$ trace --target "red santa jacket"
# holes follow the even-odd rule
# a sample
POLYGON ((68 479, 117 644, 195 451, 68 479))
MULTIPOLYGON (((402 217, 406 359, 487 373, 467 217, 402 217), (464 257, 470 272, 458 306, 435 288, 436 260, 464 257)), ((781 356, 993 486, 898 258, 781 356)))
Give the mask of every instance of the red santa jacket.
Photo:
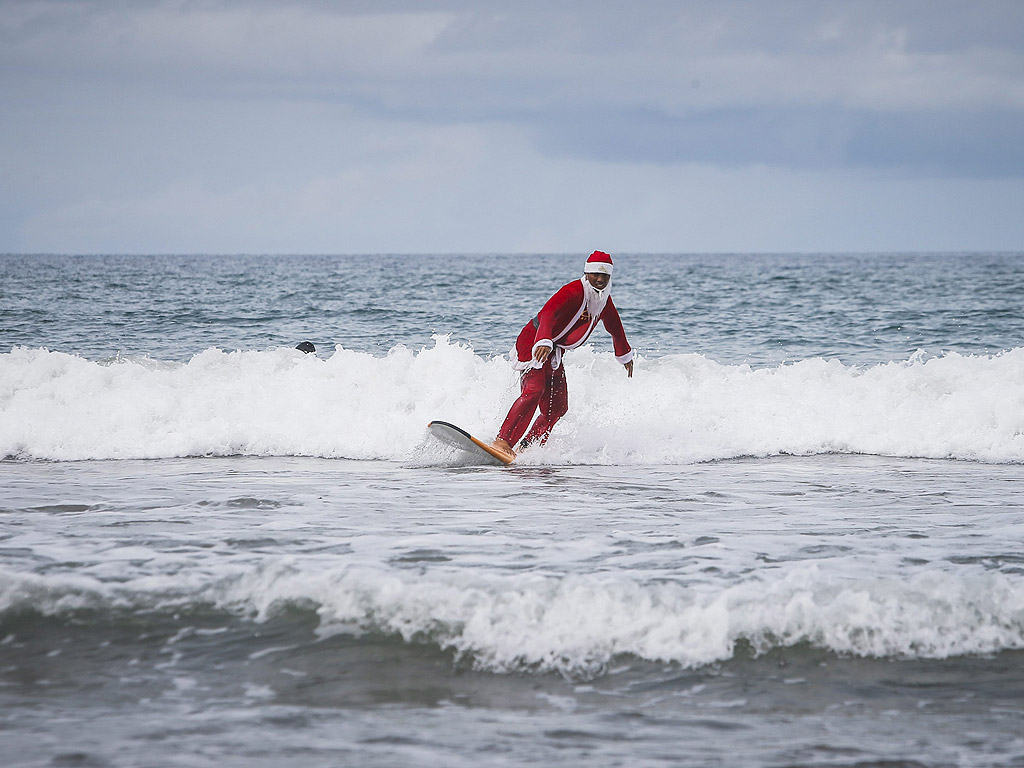
POLYGON ((618 313, 610 296, 594 317, 588 310, 584 278, 567 283, 547 301, 536 317, 525 325, 517 339, 515 352, 518 359, 516 368, 522 369, 532 367, 534 349, 541 345, 554 347, 552 365, 556 369, 560 364, 560 351, 575 348, 586 342, 600 320, 612 337, 617 361, 624 364, 633 359, 633 351, 628 342, 618 313))

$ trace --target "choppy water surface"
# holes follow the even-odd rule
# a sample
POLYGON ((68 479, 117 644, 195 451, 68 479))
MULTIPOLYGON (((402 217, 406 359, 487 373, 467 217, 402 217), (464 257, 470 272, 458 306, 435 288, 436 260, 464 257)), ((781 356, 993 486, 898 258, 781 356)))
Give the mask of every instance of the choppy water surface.
MULTIPOLYGON (((432 334, 448 335, 484 356, 507 353, 521 327, 552 292, 582 271, 583 256, 393 256, 359 257, 161 256, 0 256, 0 351, 20 344, 104 359, 119 354, 183 361, 207 348, 258 350, 310 340, 323 350, 336 347, 382 354, 398 343, 414 349, 430 345, 432 334)), ((863 364, 903 360, 919 350, 935 355, 947 351, 989 354, 1021 346, 1024 318, 1019 310, 1019 288, 1024 279, 1022 254, 760 255, 617 255, 613 294, 634 345, 645 355, 696 352, 722 363, 767 364, 821 357, 863 364)))
POLYGON ((1021 554, 1024 361, 1014 294, 1021 275, 1017 256, 616 257, 615 298, 641 359, 628 381, 603 338, 567 357, 571 410, 546 447, 529 451, 511 468, 473 467, 426 439, 425 421, 440 417, 491 433, 515 394, 515 376, 499 356, 548 291, 522 289, 516 270, 542 269, 556 289, 579 260, 566 257, 224 258, 0 257, 0 578, 0 756, 4 765, 238 765, 1007 766, 1024 764, 1024 558, 1021 554), (291 349, 307 337, 319 346, 315 357, 291 349))

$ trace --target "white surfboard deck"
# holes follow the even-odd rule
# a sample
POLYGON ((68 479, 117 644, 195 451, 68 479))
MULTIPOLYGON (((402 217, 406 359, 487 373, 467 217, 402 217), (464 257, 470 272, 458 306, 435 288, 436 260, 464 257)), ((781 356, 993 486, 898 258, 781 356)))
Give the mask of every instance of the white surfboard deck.
POLYGON ((475 437, 465 430, 451 423, 435 420, 428 424, 429 431, 438 439, 446 444, 456 448, 486 463, 501 464, 511 464, 515 457, 494 448, 475 437))

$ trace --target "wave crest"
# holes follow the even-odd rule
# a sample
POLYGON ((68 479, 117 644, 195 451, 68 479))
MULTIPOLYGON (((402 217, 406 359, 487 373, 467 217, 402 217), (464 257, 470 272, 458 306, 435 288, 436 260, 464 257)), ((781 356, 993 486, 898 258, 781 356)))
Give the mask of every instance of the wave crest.
POLYGON ((424 574, 368 567, 301 570, 290 559, 285 559, 214 583, 176 590, 145 580, 114 585, 50 576, 24 576, 0 571, 0 614, 29 610, 55 615, 83 610, 98 612, 185 611, 209 606, 264 621, 289 607, 317 611, 321 634, 377 632, 401 636, 407 642, 430 642, 470 660, 478 668, 494 672, 556 672, 580 677, 598 674, 620 655, 695 667, 730 659, 741 644, 763 654, 775 648, 807 644, 841 654, 868 657, 946 658, 1024 648, 1024 581, 1013 575, 976 569, 924 572, 909 578, 841 579, 824 575, 814 564, 729 585, 691 586, 673 582, 645 583, 616 573, 564 576, 529 574, 479 576, 456 572, 424 574))
MULTIPOLYGON (((502 357, 482 358, 467 347, 436 336, 434 346, 415 351, 399 345, 382 357, 339 348, 325 359, 287 349, 228 352, 209 348, 182 365, 134 358, 102 363, 48 350, 18 348, 0 356, 0 456, 65 460, 236 455, 294 455, 407 462, 424 454, 426 423, 434 418, 455 422, 486 438, 494 434, 517 392, 516 374, 502 357)), ((675 464, 739 457, 840 452, 1014 463, 1024 461, 1024 347, 996 355, 923 357, 862 368, 819 358, 766 368, 720 364, 694 353, 638 360, 635 378, 627 379, 611 353, 598 353, 587 347, 566 356, 571 408, 546 446, 526 452, 522 463, 675 464)))

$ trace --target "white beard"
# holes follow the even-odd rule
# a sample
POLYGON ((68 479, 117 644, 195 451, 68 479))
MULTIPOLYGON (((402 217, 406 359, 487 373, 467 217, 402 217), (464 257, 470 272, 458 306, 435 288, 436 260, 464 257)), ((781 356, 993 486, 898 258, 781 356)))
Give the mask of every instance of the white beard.
POLYGON ((603 310, 611 294, 611 277, 604 289, 599 291, 590 283, 585 275, 582 279, 585 294, 586 306, 586 310, 592 318, 597 318, 603 310))

